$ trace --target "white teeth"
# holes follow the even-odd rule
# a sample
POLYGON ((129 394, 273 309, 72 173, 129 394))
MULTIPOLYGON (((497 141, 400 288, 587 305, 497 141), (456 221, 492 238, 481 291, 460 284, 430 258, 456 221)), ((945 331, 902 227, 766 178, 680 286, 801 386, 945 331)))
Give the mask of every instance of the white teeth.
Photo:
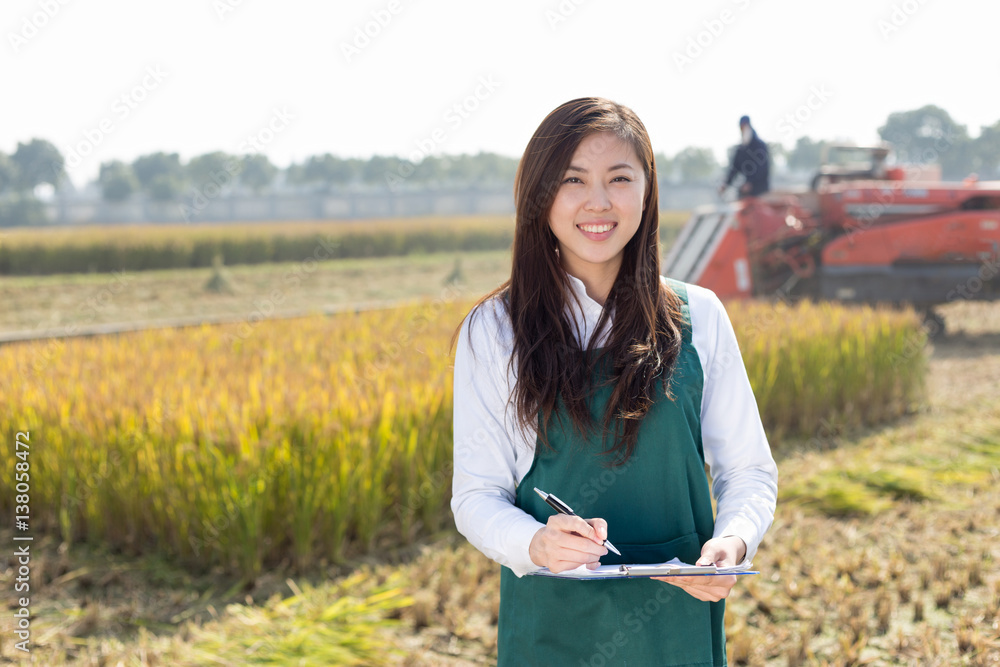
POLYGON ((590 233, 602 233, 611 230, 614 226, 614 224, 605 224, 603 225, 579 225, 579 228, 583 231, 590 233))

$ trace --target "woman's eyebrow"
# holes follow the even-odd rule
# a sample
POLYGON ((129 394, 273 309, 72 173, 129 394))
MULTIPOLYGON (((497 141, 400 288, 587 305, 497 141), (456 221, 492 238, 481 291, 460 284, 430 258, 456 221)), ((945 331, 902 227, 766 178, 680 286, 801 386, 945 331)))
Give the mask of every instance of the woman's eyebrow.
MULTIPOLYGON (((608 171, 612 171, 622 169, 626 169, 637 170, 633 165, 626 163, 619 163, 608 168, 608 171)), ((583 173, 587 173, 589 171, 587 169, 574 165, 570 165, 567 169, 567 171, 571 171, 583 173)))

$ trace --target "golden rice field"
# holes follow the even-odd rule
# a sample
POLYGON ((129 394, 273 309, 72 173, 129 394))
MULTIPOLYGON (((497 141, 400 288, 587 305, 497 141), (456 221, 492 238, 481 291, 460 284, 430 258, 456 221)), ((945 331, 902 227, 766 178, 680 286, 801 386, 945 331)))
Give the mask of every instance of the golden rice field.
POLYGON ((31 499, 39 530, 57 530, 64 540, 92 540, 135 554, 160 549, 181 560, 225 567, 253 579, 263 565, 290 557, 303 566, 374 546, 377 540, 405 541, 422 525, 433 529, 443 525, 444 486, 431 488, 424 506, 411 511, 402 502, 416 497, 422 483, 445 466, 449 451, 451 389, 448 381, 448 325, 461 317, 459 305, 441 300, 423 306, 332 318, 318 317, 183 329, 150 330, 119 336, 4 346, 1 350, 3 412, 0 429, 6 434, 30 429, 39 445, 31 468, 37 481, 31 499))
POLYGON ((926 339, 918 320, 911 312, 866 308, 855 309, 829 302, 801 302, 796 305, 733 302, 726 307, 734 326, 758 405, 773 444, 788 435, 822 438, 841 432, 847 427, 886 422, 903 414, 922 400, 926 362, 924 350, 926 339))
MULTIPOLYGON (((201 570, 213 568, 254 580, 264 568, 284 563, 305 569, 408 541, 452 524, 447 506, 450 487, 451 429, 450 337, 467 307, 446 290, 433 302, 376 312, 145 331, 104 337, 20 343, 0 346, 0 433, 11 443, 17 430, 31 432, 32 528, 71 543, 85 541, 133 555, 156 553, 201 570)), ((811 435, 819 425, 870 424, 903 414, 922 394, 924 357, 920 327, 912 313, 836 306, 752 304, 731 309, 767 429, 774 434, 811 435)), ((13 513, 13 481, 5 475, 0 486, 0 510, 13 513)), ((2 465, 12 470, 12 449, 4 447, 2 465)))
POLYGON ((466 251, 508 248, 514 235, 511 216, 477 216, 473 217, 398 219, 348 222, 322 221, 185 225, 98 225, 44 229, 21 229, 8 233, 0 233, 0 275, 12 276, 202 268, 212 266, 218 257, 225 265, 255 265, 278 262, 310 262, 352 258, 400 256, 441 251, 466 251))
POLYGON ((69 245, 83 246, 102 244, 124 247, 135 247, 150 244, 185 243, 198 240, 230 240, 246 238, 268 238, 278 234, 294 237, 321 234, 339 234, 362 233, 377 235, 435 228, 466 229, 474 228, 489 229, 511 225, 512 215, 482 215, 478 216, 425 216, 421 217, 354 220, 305 220, 209 223, 158 223, 65 225, 48 227, 15 227, 3 229, 0 238, 3 244, 16 248, 31 245, 54 247, 69 245))
MULTIPOLYGON (((226 265, 257 265, 265 263, 414 255, 439 252, 506 250, 513 240, 513 215, 480 215, 476 216, 444 216, 344 221, 328 220, 185 224, 120 224, 0 229, 0 276, 18 276, 202 268, 211 266, 218 255, 226 265)), ((688 214, 684 212, 666 211, 661 214, 661 238, 667 243, 676 237, 688 214)))
MULTIPOLYGON (((211 239, 267 238, 280 234, 292 237, 326 234, 330 235, 360 233, 376 235, 393 234, 415 230, 441 228, 453 230, 506 228, 512 225, 513 215, 470 215, 464 216, 418 216, 406 218, 351 220, 304 220, 215 223, 97 224, 42 227, 14 227, 0 229, 0 244, 16 248, 34 245, 53 247, 68 245, 85 246, 95 244, 108 244, 125 247, 211 239)), ((660 222, 662 227, 672 230, 683 226, 690 214, 686 211, 661 211, 660 222)))

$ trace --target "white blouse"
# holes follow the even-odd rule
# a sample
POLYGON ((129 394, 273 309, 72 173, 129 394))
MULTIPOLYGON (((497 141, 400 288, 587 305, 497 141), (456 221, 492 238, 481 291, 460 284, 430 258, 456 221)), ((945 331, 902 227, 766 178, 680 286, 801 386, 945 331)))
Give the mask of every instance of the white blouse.
MULTIPOLYGON (((454 460, 452 508, 458 530, 479 550, 520 576, 539 569, 530 558, 528 550, 532 537, 544 524, 514 505, 516 486, 527 473, 533 460, 537 431, 523 432, 517 425, 511 395, 516 376, 508 366, 514 344, 510 321, 499 298, 494 298, 464 321, 457 344, 454 377, 454 460)), ((692 330, 692 341, 700 359, 704 375, 701 415, 703 449, 712 478, 712 490, 717 507, 714 537, 737 535, 747 544, 746 562, 751 560, 773 519, 777 492, 777 472, 731 324, 721 302, 711 290, 687 284, 692 330)), ((567 315, 579 323, 584 343, 590 338, 603 307, 588 296, 581 280, 567 276, 581 306, 571 302, 567 315)), ((609 332, 607 326, 596 344, 600 345, 609 332)))

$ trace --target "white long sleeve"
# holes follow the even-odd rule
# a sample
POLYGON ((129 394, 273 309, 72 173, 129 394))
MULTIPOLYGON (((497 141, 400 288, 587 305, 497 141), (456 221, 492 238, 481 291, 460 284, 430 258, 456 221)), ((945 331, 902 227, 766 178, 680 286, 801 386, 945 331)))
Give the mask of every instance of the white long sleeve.
MULTIPOLYGON (((510 400, 515 377, 509 366, 512 347, 511 324, 502 304, 496 299, 487 303, 464 323, 457 343, 454 380, 454 463, 452 508, 458 529, 478 549, 520 576, 539 569, 528 556, 529 541, 543 525, 514 505, 516 486, 529 470, 533 461, 536 431, 520 432, 510 400)), ((715 536, 738 535, 747 544, 747 559, 751 559, 772 521, 776 500, 777 474, 731 324, 720 301, 711 291, 689 284, 688 290, 694 345, 701 362, 705 380, 701 407, 703 447, 713 478, 713 492, 717 501, 715 536)), ((601 306, 587 296, 583 283, 569 275, 570 282, 580 300, 584 336, 589 336, 601 313, 601 306)))
POLYGON ((538 569, 527 553, 532 536, 544 525, 514 505, 516 485, 529 469, 534 455, 534 442, 528 442, 516 425, 512 407, 507 410, 514 377, 508 370, 512 346, 509 320, 501 303, 494 299, 464 321, 457 344, 454 379, 454 463, 452 508, 458 530, 485 555, 510 568, 519 576, 538 569))

